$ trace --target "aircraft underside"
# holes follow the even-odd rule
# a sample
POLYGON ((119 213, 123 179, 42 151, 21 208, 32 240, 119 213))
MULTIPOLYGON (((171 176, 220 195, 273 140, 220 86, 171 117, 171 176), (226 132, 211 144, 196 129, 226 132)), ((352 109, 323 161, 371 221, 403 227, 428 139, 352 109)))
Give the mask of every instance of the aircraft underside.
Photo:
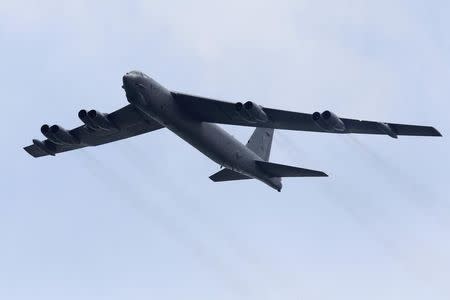
POLYGON ((41 132, 47 138, 43 141, 34 139, 33 144, 24 148, 33 157, 49 156, 86 147, 96 146, 147 133, 166 127, 192 145, 215 162, 226 168, 210 177, 214 182, 219 182, 250 179, 258 179, 280 192, 282 187, 281 177, 327 177, 324 172, 276 164, 268 162, 275 129, 345 134, 370 134, 383 135, 395 138, 402 136, 442 136, 434 127, 369 121, 341 118, 329 111, 310 114, 286 111, 263 107, 250 101, 233 103, 169 91, 142 72, 132 71, 123 76, 123 85, 129 104, 122 108, 109 114, 99 112, 95 110, 81 110, 78 115, 83 125, 69 131, 58 125, 42 125, 41 132), (222 124, 255 127, 255 131, 246 146, 215 124, 222 124))

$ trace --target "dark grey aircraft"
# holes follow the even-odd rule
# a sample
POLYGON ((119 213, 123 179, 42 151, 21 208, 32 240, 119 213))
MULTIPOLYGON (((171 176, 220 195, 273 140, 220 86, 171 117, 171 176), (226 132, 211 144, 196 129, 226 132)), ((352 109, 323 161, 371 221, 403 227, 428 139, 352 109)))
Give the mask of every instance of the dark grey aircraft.
POLYGON ((105 114, 94 110, 81 110, 78 115, 84 125, 69 131, 57 125, 43 125, 40 130, 47 139, 43 141, 33 139, 33 144, 24 148, 30 155, 37 157, 46 156, 90 146, 96 146, 146 133, 166 127, 211 159, 225 168, 209 178, 215 182, 249 179, 258 179, 278 191, 282 189, 281 177, 327 177, 324 172, 294 167, 268 162, 275 129, 344 134, 350 133, 387 135, 393 138, 400 136, 442 136, 434 127, 408 125, 340 118, 330 111, 308 114, 279 110, 263 107, 251 101, 232 103, 170 91, 142 72, 133 71, 123 75, 123 85, 129 105, 109 114, 105 114), (246 146, 214 123, 257 127, 246 146))

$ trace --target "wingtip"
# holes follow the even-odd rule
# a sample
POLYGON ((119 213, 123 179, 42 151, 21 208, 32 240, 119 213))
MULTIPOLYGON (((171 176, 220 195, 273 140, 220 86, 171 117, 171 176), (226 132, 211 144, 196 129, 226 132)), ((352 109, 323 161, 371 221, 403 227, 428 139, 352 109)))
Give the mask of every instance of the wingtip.
POLYGON ((435 128, 433 128, 435 131, 437 137, 443 137, 443 136, 440 131, 435 128))
POLYGON ((434 127, 430 126, 429 128, 428 126, 428 134, 426 134, 427 136, 436 137, 442 137, 442 136, 441 132, 434 127))
POLYGON ((23 149, 30 155, 36 158, 48 155, 55 156, 55 152, 48 148, 50 147, 46 144, 47 143, 36 139, 33 139, 33 144, 25 147, 23 149))
POLYGON ((36 158, 36 155, 31 146, 27 146, 23 147, 23 150, 31 156, 35 158, 36 158))

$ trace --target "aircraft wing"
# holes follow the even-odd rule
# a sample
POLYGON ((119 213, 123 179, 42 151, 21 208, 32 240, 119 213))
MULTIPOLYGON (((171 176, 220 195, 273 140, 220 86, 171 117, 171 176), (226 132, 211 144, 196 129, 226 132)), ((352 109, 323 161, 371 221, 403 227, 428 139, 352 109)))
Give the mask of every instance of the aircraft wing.
POLYGON ((354 119, 340 118, 329 112, 329 116, 331 120, 337 122, 337 125, 328 123, 323 124, 322 115, 317 113, 313 114, 301 113, 267 108, 256 105, 253 102, 253 107, 259 107, 264 113, 266 117, 257 114, 248 116, 242 113, 245 109, 241 103, 233 103, 200 97, 176 92, 171 92, 174 98, 180 106, 198 120, 207 122, 234 125, 303 131, 320 132, 370 134, 388 135, 396 139, 398 135, 413 136, 442 136, 436 129, 432 127, 368 121, 354 119), (240 110, 237 109, 237 105, 240 105, 240 110))
POLYGON ((51 126, 44 125, 41 130, 47 138, 45 141, 33 140, 33 144, 24 148, 29 154, 35 157, 39 157, 49 155, 54 155, 59 153, 78 149, 90 146, 96 146, 128 138, 160 129, 164 127, 152 119, 142 114, 133 105, 128 105, 120 109, 109 114, 103 114, 93 110, 88 112, 84 110, 80 111, 79 116, 85 124, 69 131, 57 125, 51 126))

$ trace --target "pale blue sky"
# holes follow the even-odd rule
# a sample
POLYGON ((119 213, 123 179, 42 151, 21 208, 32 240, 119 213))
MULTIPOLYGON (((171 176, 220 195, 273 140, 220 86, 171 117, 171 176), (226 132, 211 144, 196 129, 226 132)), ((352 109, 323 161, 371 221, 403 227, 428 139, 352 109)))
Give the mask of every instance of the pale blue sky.
MULTIPOLYGON (((38 1, 1 1, 0 6, 0 32, 3 129, 1 164, 3 176, 0 192, 0 299, 334 299, 450 299, 450 205, 447 174, 450 164, 447 136, 450 131, 449 111, 450 87, 450 5, 448 1, 327 1, 323 0, 271 1, 38 1), (212 183, 208 178, 219 167, 167 130, 104 146, 61 155, 54 158, 32 159, 21 148, 39 136, 40 125, 57 123, 68 128, 78 125, 77 112, 82 108, 111 111, 127 104, 121 85, 122 74, 135 68, 144 71, 168 88, 228 100, 253 100, 263 105, 306 112, 329 109, 345 117, 434 125, 446 136, 442 139, 404 138, 399 140, 369 136, 340 136, 295 132, 276 132, 272 161, 323 170, 332 176, 328 179, 288 179, 281 195, 258 182, 212 183)), ((250 128, 225 127, 244 142, 252 132, 250 128)))

